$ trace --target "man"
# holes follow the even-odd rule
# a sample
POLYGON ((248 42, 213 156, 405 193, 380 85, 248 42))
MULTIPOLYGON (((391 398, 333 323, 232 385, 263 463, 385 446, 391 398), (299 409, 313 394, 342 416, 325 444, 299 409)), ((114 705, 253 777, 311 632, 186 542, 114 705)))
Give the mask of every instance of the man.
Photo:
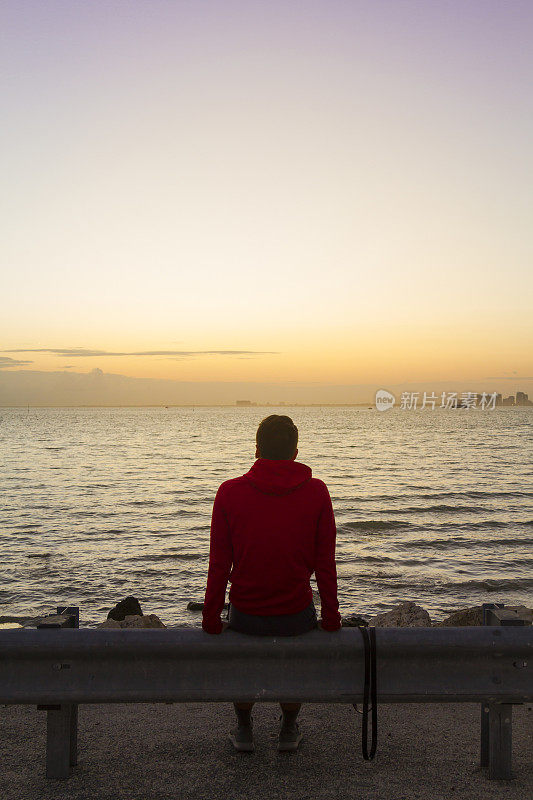
MULTIPOLYGON (((318 627, 326 631, 337 631, 341 626, 337 593, 337 579, 335 559, 336 529, 330 495, 324 482, 313 477, 310 467, 295 461, 298 451, 298 430, 289 416, 272 415, 261 421, 256 436, 256 462, 245 475, 223 482, 217 491, 212 512, 209 567, 202 622, 203 630, 211 634, 220 634, 228 625, 221 620, 228 580, 231 584, 229 596, 229 627, 244 633, 259 635, 297 635, 318 627), (310 581, 314 571, 321 600, 321 621, 317 620, 310 581)), ((283 721, 279 736, 278 750, 295 751, 302 737, 296 721, 301 703, 281 703, 283 721)), ((251 711, 253 703, 234 703, 238 724, 229 737, 238 751, 254 750, 251 711)))

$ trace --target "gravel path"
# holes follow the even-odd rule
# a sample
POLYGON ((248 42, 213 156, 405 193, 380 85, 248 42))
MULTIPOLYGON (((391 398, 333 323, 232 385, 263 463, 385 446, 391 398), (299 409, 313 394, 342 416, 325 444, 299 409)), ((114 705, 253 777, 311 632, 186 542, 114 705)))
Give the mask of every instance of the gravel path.
POLYGON ((371 800, 460 799, 469 800, 523 800, 533 796, 533 711, 531 706, 513 707, 513 762, 515 777, 510 783, 490 781, 478 770, 480 706, 472 704, 380 705, 378 753, 374 762, 363 762, 360 751, 361 719, 350 705, 304 704, 299 719, 304 738, 297 753, 276 753, 279 706, 269 703, 257 704, 253 710, 256 751, 252 754, 237 754, 226 735, 235 722, 231 704, 148 704, 81 706, 79 730, 79 763, 68 782, 44 779, 46 713, 27 706, 0 707, 2 734, 0 745, 0 797, 4 800, 88 799, 139 800, 161 798, 211 800, 334 800, 371 800))

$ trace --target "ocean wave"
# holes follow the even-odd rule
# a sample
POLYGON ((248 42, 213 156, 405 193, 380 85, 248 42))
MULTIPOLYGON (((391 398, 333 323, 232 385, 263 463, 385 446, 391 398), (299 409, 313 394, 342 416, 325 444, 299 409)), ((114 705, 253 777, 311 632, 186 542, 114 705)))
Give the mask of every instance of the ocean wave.
POLYGON ((332 496, 332 500, 337 502, 342 501, 352 500, 357 503, 405 500, 407 498, 411 500, 422 499, 420 500, 469 499, 527 498, 533 498, 533 492, 519 491, 485 491, 473 490, 462 492, 455 491, 427 493, 405 492, 397 494, 392 494, 353 496, 349 498, 332 496))
POLYGON ((52 511, 57 512, 61 511, 64 512, 69 512, 69 506, 48 505, 40 504, 34 505, 27 505, 26 508, 31 511, 38 510, 52 511))
POLYGON ((39 523, 22 523, 24 524, 19 524, 12 526, 16 529, 24 530, 28 530, 42 527, 43 526, 39 523))
POLYGON ((533 497, 533 492, 517 491, 489 491, 471 490, 473 491, 459 492, 444 492, 429 494, 411 495, 414 497, 418 496, 422 499, 438 499, 446 497, 452 497, 456 498, 467 497, 471 499, 481 499, 500 498, 504 497, 506 498, 533 497))
POLYGON ((363 521, 352 521, 339 524, 339 527, 357 530, 372 530, 376 531, 383 530, 388 530, 411 527, 411 523, 403 521, 389 520, 365 520, 363 521))
POLYGON ((499 578, 497 579, 475 579, 459 582, 452 582, 446 583, 444 587, 448 592, 456 590, 466 591, 471 590, 481 590, 489 592, 530 591, 533 587, 533 578, 499 578))
POLYGON ((120 534, 128 534, 132 532, 128 529, 122 528, 113 528, 111 529, 105 529, 93 531, 93 535, 101 535, 103 536, 111 534, 115 535, 120 534))
POLYGON ((360 556, 336 557, 336 564, 345 564, 361 562, 380 563, 393 562, 397 560, 391 557, 385 556, 372 556, 360 556))
POLYGON ((357 576, 357 580, 358 584, 368 585, 373 587, 378 586, 388 591, 402 589, 409 589, 415 591, 427 590, 429 585, 429 581, 421 581, 404 579, 400 573, 391 573, 387 574, 379 573, 372 573, 366 572, 357 576))
MULTIPOLYGON (((467 531, 474 530, 506 529, 511 529, 515 527, 529 527, 533 526, 533 521, 529 520, 510 520, 506 521, 500 520, 485 520, 476 521, 454 522, 449 521, 412 523, 412 522, 397 523, 398 527, 401 525, 415 529, 424 530, 442 531, 449 530, 463 530, 467 531)), ((349 522, 344 524, 350 525, 349 522)))
POLYGON ((443 504, 439 504, 425 507, 423 506, 413 506, 406 508, 393 509, 395 514, 414 514, 418 513, 422 514, 427 513, 465 513, 473 513, 486 512, 487 508, 480 506, 468 506, 462 505, 458 506, 454 506, 443 504))
POLYGON ((394 548, 409 550, 413 548, 425 548, 448 549, 455 547, 460 547, 474 549, 481 547, 506 547, 525 546, 529 547, 533 546, 533 539, 529 538, 519 538, 515 537, 491 539, 474 540, 463 537, 447 537, 449 538, 431 539, 415 539, 407 541, 394 543, 394 548))
POLYGON ((475 529, 485 529, 498 528, 496 529, 506 528, 510 526, 519 524, 521 523, 495 520, 481 520, 476 522, 448 522, 425 524, 423 527, 437 529, 443 529, 447 528, 452 529, 466 529, 470 530, 475 529))
POLYGON ((180 490, 169 490, 162 492, 162 494, 176 496, 176 502, 187 505, 196 505, 200 503, 213 502, 214 498, 216 492, 211 495, 204 495, 191 497, 191 489, 182 489, 180 490))
POLYGON ((197 517, 202 515, 208 518, 208 515, 200 510, 176 509, 172 511, 167 511, 162 513, 158 513, 157 516, 158 519, 169 519, 178 517, 189 516, 197 517))
POLYGON ((202 554, 182 553, 170 553, 166 554, 162 553, 158 553, 152 554, 128 557, 121 560, 125 561, 142 562, 153 562, 171 560, 197 560, 207 558, 207 555, 202 554))
POLYGON ((455 596, 459 593, 478 592, 499 593, 530 591, 533 587, 533 578, 500 578, 496 579, 486 578, 472 579, 464 581, 444 581, 434 578, 417 579, 416 577, 411 578, 404 578, 396 574, 380 574, 362 573, 357 579, 359 583, 382 587, 385 591, 409 589, 413 594, 434 594, 455 596))
POLYGON ((401 566, 415 566, 423 563, 428 564, 428 559, 402 559, 386 556, 369 556, 352 556, 336 558, 336 564, 352 564, 361 562, 364 563, 372 563, 379 564, 394 563, 401 566))

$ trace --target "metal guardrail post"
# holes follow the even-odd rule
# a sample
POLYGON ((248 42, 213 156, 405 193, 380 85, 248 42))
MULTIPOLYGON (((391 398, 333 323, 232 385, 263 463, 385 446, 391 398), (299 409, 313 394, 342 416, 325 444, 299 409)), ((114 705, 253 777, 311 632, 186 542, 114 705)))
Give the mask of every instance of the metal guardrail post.
MULTIPOLYGON (((37 705, 38 710, 47 710, 46 770, 46 778, 65 779, 70 776, 70 767, 77 765, 78 704, 61 704, 59 705, 37 705)), ((38 629, 62 628, 79 628, 79 607, 57 607, 56 615, 43 618, 37 626, 38 629)), ((56 663, 54 669, 63 669, 70 668, 70 664, 56 663)))
MULTIPOLYGON (((72 711, 78 707, 68 704, 53 706, 47 706, 46 773, 46 778, 67 779, 70 774, 70 767, 73 763, 71 746, 73 726, 77 720, 72 711)), ((76 763, 76 754, 74 754, 74 763, 76 763)))
MULTIPOLYGON (((482 769, 487 769, 489 779, 499 779, 510 780, 512 776, 512 704, 508 703, 489 702, 481 704, 481 752, 480 763, 482 769)), ((527 619, 512 609, 505 609, 505 604, 487 603, 482 605, 483 613, 483 625, 522 626, 529 624, 527 619)), ((495 672, 493 679, 495 684, 501 683, 501 679, 495 672)))

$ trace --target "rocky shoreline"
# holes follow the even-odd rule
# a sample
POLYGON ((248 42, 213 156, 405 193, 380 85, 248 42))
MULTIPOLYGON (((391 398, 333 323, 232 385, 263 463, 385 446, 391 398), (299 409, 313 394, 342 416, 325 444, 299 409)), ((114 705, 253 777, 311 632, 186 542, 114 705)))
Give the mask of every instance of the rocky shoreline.
MULTIPOLYGON (((371 616, 354 611, 342 616, 342 627, 448 627, 479 626, 483 624, 481 605, 455 610, 443 620, 434 622, 426 610, 412 601, 402 601, 393 606, 390 610, 371 616)), ((188 623, 166 625, 156 614, 144 614, 137 598, 129 596, 117 604, 108 612, 107 619, 95 627, 102 628, 115 629, 124 628, 146 628, 191 627, 188 623)), ((0 616, 0 628, 14 628, 35 627, 44 617, 39 616, 33 617, 11 616, 0 616)), ((506 606, 506 608, 520 610, 533 625, 533 609, 522 606, 506 606)), ((203 601, 189 601, 186 609, 192 612, 201 612, 203 608, 203 601)), ((320 599, 317 592, 313 592, 315 603, 320 608, 320 599)), ((223 607, 227 610, 227 604, 223 607)))

